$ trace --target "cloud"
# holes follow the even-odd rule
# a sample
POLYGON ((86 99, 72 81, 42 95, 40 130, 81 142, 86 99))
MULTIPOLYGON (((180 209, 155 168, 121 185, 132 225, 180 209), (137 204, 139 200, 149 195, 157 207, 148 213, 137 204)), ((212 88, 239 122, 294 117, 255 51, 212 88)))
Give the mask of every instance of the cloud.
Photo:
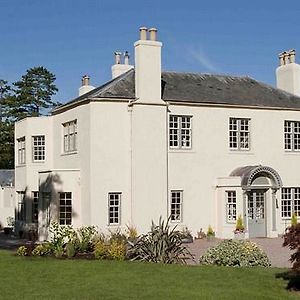
POLYGON ((189 48, 188 48, 187 52, 190 57, 191 58, 195 61, 196 61, 206 69, 208 70, 206 71, 217 73, 221 73, 220 69, 216 66, 200 47, 194 48, 195 47, 191 47, 189 48))

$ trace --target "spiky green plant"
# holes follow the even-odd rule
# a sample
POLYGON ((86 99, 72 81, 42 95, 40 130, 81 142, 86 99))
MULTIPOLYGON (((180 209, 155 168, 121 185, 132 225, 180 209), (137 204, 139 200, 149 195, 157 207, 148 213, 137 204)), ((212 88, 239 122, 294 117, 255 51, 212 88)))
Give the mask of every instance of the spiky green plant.
POLYGON ((237 220, 236 223, 235 233, 244 232, 245 228, 243 222, 242 216, 240 215, 239 215, 237 220))
POLYGON ((131 246, 128 251, 128 256, 133 260, 138 260, 159 263, 171 264, 172 263, 186 263, 186 259, 193 259, 193 257, 189 250, 182 244, 182 233, 176 229, 176 225, 172 230, 169 225, 170 217, 166 222, 160 217, 158 226, 152 221, 151 231, 146 234, 139 236, 135 243, 131 243, 131 246))

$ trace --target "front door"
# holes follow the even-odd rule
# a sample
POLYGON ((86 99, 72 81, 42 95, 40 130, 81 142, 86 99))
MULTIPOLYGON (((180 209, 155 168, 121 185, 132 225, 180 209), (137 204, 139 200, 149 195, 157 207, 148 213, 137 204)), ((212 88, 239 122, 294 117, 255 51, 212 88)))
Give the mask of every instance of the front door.
POLYGON ((248 225, 249 237, 265 237, 266 235, 266 203, 265 198, 266 191, 264 190, 252 190, 248 195, 248 225))

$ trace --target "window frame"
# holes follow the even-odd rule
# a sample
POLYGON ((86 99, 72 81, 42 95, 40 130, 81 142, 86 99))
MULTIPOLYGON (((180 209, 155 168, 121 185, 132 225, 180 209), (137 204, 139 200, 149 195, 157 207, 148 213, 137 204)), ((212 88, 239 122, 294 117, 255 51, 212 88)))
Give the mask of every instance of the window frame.
POLYGON ((225 191, 226 195, 226 222, 229 223, 233 223, 235 224, 237 220, 237 194, 236 190, 227 190, 225 191), (230 203, 229 204, 230 197, 229 199, 229 194, 231 194, 231 193, 235 194, 231 197, 232 202, 230 203), (232 213, 233 217, 231 218, 229 218, 232 213), (231 208, 232 207, 234 208, 231 208))
POLYGON ((17 139, 18 149, 18 165, 25 165, 26 163, 26 137, 24 136, 17 139))
POLYGON ((70 154, 75 153, 79 150, 77 150, 78 143, 77 142, 78 128, 77 119, 74 119, 74 120, 63 123, 62 124, 63 141, 62 145, 62 149, 64 154, 70 154), (72 148, 71 146, 72 143, 72 148))
POLYGON ((39 207, 39 192, 37 191, 32 191, 32 217, 31 215, 32 223, 38 224, 36 223, 38 223, 39 207))
POLYGON ((181 223, 183 220, 183 190, 171 190, 170 193, 170 222, 173 223, 181 223), (179 198, 176 196, 177 198, 175 199, 173 196, 174 193, 179 194, 179 198), (177 200, 179 199, 179 202, 173 202, 173 200, 177 200), (178 212, 179 210, 179 214, 178 212), (179 215, 179 219, 178 217, 179 215))
POLYGON ((23 222, 21 221, 25 222, 26 220, 26 213, 25 196, 25 191, 17 191, 17 220, 23 222))
MULTIPOLYGON (((46 140, 45 135, 35 135, 33 136, 32 137, 32 159, 34 163, 37 162, 44 162, 46 159, 46 140), (41 141, 41 144, 34 144, 36 143, 36 139, 40 139, 38 138, 43 138, 43 141, 41 141), (41 157, 41 159, 37 159, 34 157, 41 157), (35 152, 40 152, 43 154, 39 154, 35 152)), ((38 140, 37 143, 39 142, 38 140)))
POLYGON ((228 145, 230 150, 233 151, 250 151, 251 149, 251 118, 241 117, 229 117, 228 128, 228 145), (247 142, 243 141, 242 133, 245 133, 244 140, 247 135, 248 140, 247 143, 248 143, 248 147, 242 147, 242 143, 246 143, 247 142), (237 128, 236 130, 232 129, 233 123, 232 125, 231 121, 236 121, 237 123, 237 128), (242 122, 243 122, 246 121, 247 123, 248 130, 243 130, 242 127, 243 126, 242 122), (235 148, 232 144, 234 143, 233 139, 235 136, 237 146, 235 148), (232 135, 232 133, 236 133, 236 136, 232 135))
POLYGON ((300 217, 300 187, 282 187, 281 190, 281 206, 280 210, 281 218, 284 220, 290 220, 295 212, 297 218, 299 219, 300 217), (284 207, 289 209, 283 209, 283 207, 284 207), (285 192, 286 191, 288 191, 289 189, 289 193, 285 192), (282 195, 286 195, 285 197, 282 195))
POLYGON ((122 193, 120 192, 109 192, 108 195, 108 226, 119 226, 121 223, 121 209, 122 193), (117 199, 118 203, 119 204, 111 204, 111 201, 116 201, 117 199), (114 198, 115 199, 111 199, 111 196, 117 196, 118 199, 114 198), (113 221, 117 218, 117 221, 118 222, 113 221), (117 210, 114 209, 117 208, 117 210))
POLYGON ((191 115, 182 115, 170 114, 169 117, 168 128, 169 128, 168 132, 168 136, 169 148, 172 150, 191 150, 192 148, 192 126, 193 126, 192 122, 193 116, 191 115), (177 127, 171 126, 171 124, 175 123, 175 121, 170 119, 177 118, 176 123, 177 123, 177 127), (183 145, 183 143, 187 143, 187 141, 188 141, 190 145, 188 146, 183 145), (189 124, 189 127, 183 126, 183 124, 189 124), (177 135, 177 140, 173 138, 177 135), (176 141, 177 145, 173 146, 176 141), (182 120, 186 118, 187 119, 186 121, 182 120), (185 131, 185 133, 182 132, 185 131))
POLYGON ((59 192, 59 199, 58 224, 62 226, 67 225, 69 226, 73 224, 73 215, 72 217, 73 211, 73 196, 72 192, 59 192), (67 201, 69 202, 70 200, 70 204, 67 203, 67 201), (67 209, 71 208, 71 210, 70 211, 67 209), (62 208, 64 209, 62 212, 62 208), (71 196, 69 197, 66 196, 71 196))
POLYGON ((284 120, 284 150, 287 152, 300 152, 300 121, 290 120, 284 120), (295 132, 295 128, 298 128, 298 132, 295 132), (295 146, 296 144, 298 148, 296 150, 295 146), (287 128, 290 128, 290 131, 287 130, 287 128), (289 124, 289 127, 286 125, 289 124), (298 135, 298 137, 295 136, 298 135), (297 144, 296 142, 297 140, 297 144))

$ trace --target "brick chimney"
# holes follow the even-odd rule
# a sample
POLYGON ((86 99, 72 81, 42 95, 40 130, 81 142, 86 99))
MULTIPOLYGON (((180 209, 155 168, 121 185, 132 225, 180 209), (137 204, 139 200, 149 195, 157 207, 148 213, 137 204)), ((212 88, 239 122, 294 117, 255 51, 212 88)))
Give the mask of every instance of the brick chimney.
POLYGON ((295 62, 295 58, 296 52, 293 48, 292 50, 281 52, 279 55, 279 66, 276 70, 276 74, 277 88, 281 89, 288 92, 298 96, 300 96, 300 65, 296 63, 295 62))

